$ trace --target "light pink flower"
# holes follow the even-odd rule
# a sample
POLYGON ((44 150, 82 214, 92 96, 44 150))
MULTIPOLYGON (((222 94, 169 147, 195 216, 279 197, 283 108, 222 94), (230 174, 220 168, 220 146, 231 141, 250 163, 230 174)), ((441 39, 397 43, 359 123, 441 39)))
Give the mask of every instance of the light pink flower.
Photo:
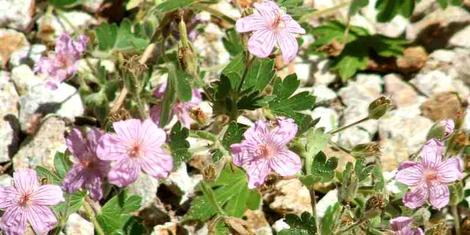
POLYGON ((422 229, 418 227, 419 228, 413 228, 412 225, 412 220, 410 217, 400 216, 390 220, 390 226, 395 235, 424 235, 424 233, 422 229))
POLYGON ((244 140, 239 144, 235 144, 231 145, 231 149, 233 156, 233 163, 245 169, 249 177, 248 188, 254 188, 263 184, 268 174, 274 171, 283 176, 290 176, 295 174, 301 170, 301 161, 298 155, 288 149, 286 145, 294 138, 297 132, 297 126, 292 119, 278 119, 273 127, 264 121, 258 121, 244 133, 244 140))
POLYGON ((46 85, 51 89, 57 89, 58 85, 63 81, 76 72, 77 68, 77 62, 85 51, 89 39, 85 35, 81 35, 74 41, 68 33, 63 33, 56 41, 55 54, 48 57, 42 57, 38 62, 35 67, 35 71, 44 74, 48 75, 48 79, 46 85))
POLYGON ((111 169, 108 174, 108 178, 109 182, 120 187, 126 186, 137 180, 139 174, 142 170, 148 174, 156 178, 160 178, 167 177, 173 166, 172 157, 162 149, 161 145, 165 142, 166 137, 165 132, 161 129, 152 121, 148 119, 143 122, 137 119, 122 121, 112 123, 116 134, 106 134, 100 139, 97 150, 97 156, 101 159, 107 161, 112 161, 111 169))
POLYGON ((18 169, 13 175, 13 186, 0 187, 0 209, 5 210, 0 222, 0 228, 6 235, 24 235, 28 222, 37 234, 47 234, 57 223, 57 219, 49 206, 56 205, 64 200, 62 191, 60 187, 55 185, 40 185, 35 171, 31 169, 18 169))
POLYGON ((416 162, 406 161, 401 164, 395 177, 397 181, 407 185, 411 187, 411 191, 406 193, 403 199, 403 203, 410 208, 417 208, 421 206, 429 199, 430 204, 435 208, 440 209, 446 206, 449 201, 449 193, 448 184, 460 179, 463 177, 463 165, 462 160, 458 157, 453 157, 443 161, 443 152, 444 146, 442 142, 435 139, 431 139, 424 145, 420 154, 421 156, 421 162, 416 162))
POLYGON ((64 179, 63 185, 66 191, 70 193, 75 192, 80 189, 85 189, 89 191, 92 199, 99 200, 103 197, 102 187, 102 183, 108 172, 110 167, 109 161, 104 161, 96 157, 96 150, 99 140, 103 134, 100 130, 96 129, 89 131, 85 139, 79 129, 73 129, 66 140, 67 147, 74 157, 74 164, 64 179))
POLYGON ((454 120, 450 119, 446 119, 439 122, 439 125, 443 127, 444 131, 444 138, 446 138, 450 136, 454 131, 455 127, 455 123, 454 120))
POLYGON ((275 2, 271 1, 263 1, 265 2, 253 3, 256 10, 255 13, 237 20, 236 25, 236 30, 241 33, 253 31, 253 33, 248 42, 248 49, 255 56, 263 58, 267 57, 271 54, 276 43, 281 50, 284 62, 288 63, 294 59, 298 51, 298 44, 294 34, 305 34, 305 30, 289 15, 283 12, 275 2))
MULTIPOLYGON (((192 120, 191 115, 191 111, 196 107, 202 102, 202 98, 200 89, 192 89, 192 96, 191 100, 187 102, 183 102, 178 100, 174 103, 171 112, 171 116, 175 115, 184 127, 189 128, 191 124, 192 120)), ((153 106, 150 110, 150 116, 153 121, 157 124, 159 124, 161 112, 161 103, 153 106)), ((165 93, 166 86, 166 82, 161 84, 155 89, 154 94, 156 98, 162 99, 165 93)))

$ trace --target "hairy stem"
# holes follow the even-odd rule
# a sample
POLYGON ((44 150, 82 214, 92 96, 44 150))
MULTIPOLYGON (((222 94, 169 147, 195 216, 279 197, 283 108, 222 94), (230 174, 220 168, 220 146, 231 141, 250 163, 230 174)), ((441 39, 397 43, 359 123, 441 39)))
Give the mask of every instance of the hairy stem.
POLYGON ((96 218, 95 213, 92 208, 86 200, 85 201, 83 205, 84 205, 85 212, 93 224, 97 234, 100 235, 105 235, 105 233, 96 218))
POLYGON ((317 219, 316 208, 316 198, 315 191, 312 184, 312 186, 309 187, 309 192, 311 201, 312 213, 312 217, 313 215, 315 222, 315 226, 318 233, 320 231, 318 217, 317 219))
POLYGON ((369 117, 365 117, 367 118, 364 118, 352 123, 345 126, 343 126, 329 132, 327 133, 332 135, 342 131, 351 127, 359 124, 368 120, 369 120, 369 117))
POLYGON ((451 205, 451 211, 454 218, 455 230, 455 231, 457 235, 461 235, 460 220, 460 215, 458 210, 457 205, 451 205))

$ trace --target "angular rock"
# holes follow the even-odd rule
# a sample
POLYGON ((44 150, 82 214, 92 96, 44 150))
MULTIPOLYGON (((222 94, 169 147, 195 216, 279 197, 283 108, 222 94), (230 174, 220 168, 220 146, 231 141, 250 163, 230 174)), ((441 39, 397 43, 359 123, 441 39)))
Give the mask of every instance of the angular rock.
POLYGON ((313 94, 316 98, 316 102, 319 103, 324 103, 332 101, 337 98, 337 97, 336 93, 325 85, 324 84, 320 84, 318 85, 314 85, 313 88, 313 94))
POLYGON ((300 215, 304 212, 312 212, 310 196, 308 189, 297 179, 291 179, 287 180, 282 180, 278 182, 274 185, 274 200, 269 205, 270 208, 276 212, 284 215, 290 213, 300 215))
POLYGON ((434 95, 428 100, 421 105, 421 109, 424 116, 434 121, 437 121, 450 118, 456 120, 460 119, 460 118, 464 112, 464 108, 460 98, 454 93, 450 92, 446 92, 440 93, 434 95))
POLYGON ((391 98, 393 104, 399 108, 403 107, 416 106, 417 103, 423 103, 419 101, 424 98, 419 97, 418 94, 413 87, 408 84, 404 81, 403 81, 401 76, 396 74, 389 74, 384 77, 386 95, 391 98))
POLYGON ((31 26, 32 20, 35 10, 35 0, 0 0, 0 28, 5 27, 13 28, 22 31, 27 31, 31 26))
POLYGON ((194 192, 196 185, 203 179, 202 175, 197 175, 189 176, 187 171, 187 167, 185 163, 182 163, 176 170, 172 172, 164 182, 164 184, 168 186, 172 191, 178 195, 181 195, 181 199, 180 204, 184 203, 194 192))
POLYGON ((265 235, 269 235, 273 234, 272 231, 271 227, 267 221, 264 214, 262 210, 254 210, 256 211, 251 210, 247 210, 244 215, 246 217, 246 221, 250 230, 251 230, 256 234, 265 235))
POLYGON ((315 68, 313 78, 314 79, 314 83, 319 85, 322 84, 327 85, 333 82, 337 77, 337 75, 330 70, 331 65, 331 61, 330 61, 326 59, 318 59, 314 62, 315 68))
POLYGON ((86 220, 76 213, 72 213, 68 218, 67 223, 66 221, 65 232, 66 234, 83 235, 93 235, 94 233, 94 227, 92 223, 86 220))
POLYGON ((46 118, 40 126, 36 134, 27 138, 23 143, 24 143, 16 154, 13 159, 13 165, 15 169, 22 168, 33 168, 39 165, 50 168, 53 168, 53 162, 54 156, 57 151, 66 151, 64 134, 66 130, 65 122, 57 117, 52 116, 47 118, 46 118))
POLYGON ((470 48, 470 26, 466 26, 465 28, 459 31, 452 36, 449 41, 449 46, 458 47, 470 48))
POLYGON ((0 186, 10 186, 12 185, 12 181, 13 179, 10 175, 6 174, 2 174, 1 176, 0 174, 0 186))
POLYGON ((141 208, 145 208, 152 204, 155 201, 156 197, 157 190, 159 185, 159 181, 155 178, 147 174, 141 173, 138 178, 136 182, 133 183, 128 186, 128 189, 130 193, 142 197, 141 208))
POLYGON ((439 70, 430 71, 418 74, 415 78, 410 81, 418 89, 423 93, 429 96, 442 92, 446 92, 453 91, 458 93, 464 99, 469 96, 470 92, 470 88, 464 85, 463 81, 455 79, 449 74, 439 70))
POLYGON ((319 218, 322 218, 325 214, 327 210, 330 206, 333 206, 337 201, 338 203, 338 190, 336 189, 332 190, 331 190, 326 194, 317 202, 316 207, 316 213, 319 218))
POLYGON ((0 71, 0 139, 0 163, 9 161, 12 156, 17 149, 19 140, 19 126, 17 122, 18 114, 18 107, 19 97, 14 86, 6 72, 0 71))
POLYGON ((9 64, 13 67, 19 66, 22 64, 36 64, 43 55, 43 54, 47 49, 45 45, 39 44, 34 44, 27 47, 23 47, 22 49, 16 51, 11 54, 9 64))
POLYGON ((178 223, 174 222, 167 222, 164 224, 155 226, 151 234, 152 235, 168 235, 179 234, 177 233, 178 229, 178 223))
MULTIPOLYGON (((0 67, 5 67, 9 61, 11 56, 16 52, 26 50, 29 48, 29 43, 23 33, 21 33, 11 29, 0 29, 0 67)), ((0 0, 0 6, 2 1, 0 0)))

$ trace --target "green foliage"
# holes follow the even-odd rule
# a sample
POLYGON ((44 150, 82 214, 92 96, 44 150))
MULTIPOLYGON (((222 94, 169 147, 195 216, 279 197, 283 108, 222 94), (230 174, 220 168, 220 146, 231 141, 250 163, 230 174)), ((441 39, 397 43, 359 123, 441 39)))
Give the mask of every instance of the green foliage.
POLYGON ((163 12, 167 12, 177 10, 181 8, 187 7, 191 5, 196 1, 194 0, 166 0, 158 5, 157 8, 159 10, 163 12))
POLYGON ((293 118, 300 127, 301 132, 307 128, 313 121, 310 116, 300 113, 302 111, 313 109, 315 102, 315 97, 308 92, 301 92, 295 95, 294 92, 299 88, 300 82, 297 78, 296 74, 291 74, 283 80, 279 78, 274 80, 273 91, 273 97, 271 101, 269 101, 269 107, 273 113, 280 116, 284 116, 293 118))
POLYGON ((248 71, 247 72, 245 80, 242 87, 244 89, 249 89, 251 88, 255 90, 261 91, 267 86, 274 76, 275 73, 274 68, 274 59, 266 59, 254 58, 254 59, 248 71))
POLYGON ((360 9, 368 5, 369 1, 370 0, 352 0, 352 1, 350 5, 349 11, 349 15, 352 16, 356 14, 360 9))
POLYGON ((76 212, 80 209, 83 204, 84 200, 85 200, 86 192, 82 191, 78 191, 69 195, 68 192, 65 196, 65 201, 53 207, 53 208, 55 212, 58 216, 60 218, 68 218, 68 216, 76 212))
POLYGON ((38 176, 41 180, 47 180, 45 181, 49 184, 60 184, 62 180, 55 172, 53 172, 46 168, 41 166, 37 166, 36 169, 38 176))
POLYGON ((65 154, 57 151, 54 157, 54 166, 55 170, 53 171, 41 166, 37 166, 36 169, 39 178, 44 179, 46 180, 48 184, 56 184, 60 185, 62 182, 65 176, 69 170, 72 164, 65 154))
POLYGON ((301 16, 314 12, 314 9, 309 7, 304 7, 303 4, 303 0, 278 0, 279 5, 282 7, 286 9, 287 13, 289 13, 293 18, 298 20, 301 16))
POLYGON ((188 150, 190 146, 189 142, 186 140, 189 135, 189 130, 186 128, 182 127, 180 123, 178 121, 172 128, 170 134, 170 140, 169 144, 172 156, 173 156, 174 162, 174 166, 179 166, 181 162, 187 161, 191 159, 191 155, 188 150))
MULTIPOLYGON (((226 131, 222 140, 222 144, 225 149, 229 150, 231 145, 236 143, 240 143, 243 138, 243 134, 247 128, 236 122, 231 122, 228 127, 226 131)), ((223 155, 223 153, 218 149, 214 152, 213 156, 213 160, 216 161, 220 160, 220 159, 223 155)))
POLYGON ((300 217, 296 215, 292 214, 290 214, 286 215, 285 220, 285 222, 291 227, 288 229, 280 230, 279 235, 313 235, 317 234, 316 232, 315 219, 310 213, 306 212, 304 212, 300 217))
POLYGON ((330 22, 312 30, 311 32, 318 40, 312 44, 310 49, 316 51, 326 46, 333 45, 343 45, 344 47, 339 55, 332 57, 332 62, 331 69, 337 72, 343 80, 346 80, 359 71, 365 70, 367 67, 369 59, 373 56, 390 57, 402 55, 402 53, 408 43, 406 40, 387 37, 382 35, 370 35, 365 28, 352 26, 348 35, 347 42, 345 42, 344 33, 346 27, 339 22, 330 22))
POLYGON ((189 79, 189 75, 183 71, 176 68, 175 67, 172 63, 168 64, 168 72, 169 70, 168 79, 174 80, 173 81, 175 85, 176 97, 176 98, 181 101, 186 102, 191 100, 192 96, 192 89, 188 79, 189 79))
MULTIPOLYGON (((227 164, 217 179, 208 185, 213 189, 215 200, 221 208, 222 207, 227 215, 235 217, 241 217, 247 208, 253 210, 258 208, 261 200, 259 193, 255 190, 248 190, 246 174, 240 169, 230 164, 227 164)), ((216 210, 209 202, 205 195, 199 196, 194 199, 188 212, 185 216, 183 220, 195 220, 206 221, 216 214, 216 210)))
POLYGON ((226 76, 229 79, 232 90, 236 91, 240 85, 245 69, 245 54, 243 53, 239 53, 241 54, 236 55, 227 66, 223 69, 222 74, 226 76))
POLYGON ((338 221, 341 214, 341 208, 339 203, 338 202, 333 205, 328 207, 321 221, 320 226, 321 234, 334 234, 334 232, 338 224, 338 221))
POLYGON ((82 1, 78 0, 48 0, 48 2, 52 5, 56 7, 60 7, 67 8, 72 7, 79 4, 82 1))
POLYGON ((106 234, 121 233, 125 226, 132 218, 131 213, 137 211, 140 207, 141 201, 141 197, 136 195, 130 195, 125 191, 124 191, 110 199, 102 208, 100 212, 96 218, 106 234))
POLYGON ((104 51, 109 54, 111 54, 115 51, 121 51, 125 52, 136 51, 141 51, 146 47, 149 42, 148 38, 141 34, 137 33, 139 26, 132 26, 131 21, 125 18, 118 27, 114 22, 113 24, 103 23, 96 28, 96 36, 98 43, 98 47, 100 51, 104 51))
POLYGON ((316 154, 310 167, 311 169, 311 173, 305 176, 300 177, 300 180, 306 185, 311 185, 318 182, 328 182, 334 179, 335 174, 335 170, 338 164, 338 158, 332 157, 327 159, 326 155, 322 152, 318 152, 320 153, 316 154))
POLYGON ((445 8, 450 5, 459 6, 463 4, 463 1, 461 0, 437 0, 437 1, 442 8, 445 8))
POLYGON ((230 55, 235 56, 241 54, 244 50, 241 37, 239 33, 233 28, 226 30, 226 35, 222 40, 224 46, 229 53, 230 55))
POLYGON ((416 0, 378 0, 376 3, 376 8, 379 12, 377 16, 377 20, 380 22, 386 22, 391 20, 397 15, 401 15, 407 18, 409 18, 412 14, 416 4, 416 0))

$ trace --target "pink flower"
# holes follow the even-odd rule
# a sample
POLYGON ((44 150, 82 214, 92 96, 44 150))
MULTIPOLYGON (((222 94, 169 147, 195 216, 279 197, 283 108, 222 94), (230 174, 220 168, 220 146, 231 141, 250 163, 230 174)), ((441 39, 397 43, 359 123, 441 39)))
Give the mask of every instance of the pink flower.
POLYGON ((160 147, 165 141, 166 137, 165 132, 161 129, 152 121, 148 119, 143 122, 137 119, 122 121, 112 123, 116 134, 105 134, 99 141, 97 149, 97 157, 106 161, 114 161, 108 174, 108 178, 109 182, 120 187, 124 187, 136 181, 141 170, 156 178, 160 178, 167 177, 173 166, 172 157, 160 147))
POLYGON ((419 228, 413 228, 412 225, 412 219, 409 217, 402 216, 394 218, 390 222, 390 226, 395 235, 424 235, 423 229, 419 228))
POLYGON ((294 59, 298 50, 298 44, 294 34, 305 34, 305 30, 289 15, 283 12, 275 2, 271 1, 258 2, 253 4, 256 9, 255 13, 237 20, 236 25, 236 30, 241 33, 254 31, 248 42, 248 49, 255 56, 263 58, 268 57, 271 53, 276 43, 281 50, 284 61, 287 63, 294 59))
MULTIPOLYGON (((184 127, 189 128, 191 124, 192 120, 191 115, 191 111, 196 107, 202 102, 201 91, 198 89, 192 89, 192 97, 190 101, 184 102, 177 100, 173 105, 172 111, 171 115, 175 115, 184 127)), ((150 110, 150 116, 153 121, 157 124, 159 124, 161 111, 161 103, 153 106, 150 110)), ((161 84, 155 89, 154 94, 156 98, 162 99, 165 93, 166 86, 166 82, 161 84)))
POLYGON ((446 160, 442 160, 444 144, 436 139, 431 139, 424 145, 420 154, 422 159, 421 162, 416 162, 406 161, 401 164, 395 177, 397 181, 407 185, 411 187, 411 191, 406 193, 403 199, 403 203, 410 208, 416 208, 421 206, 429 199, 431 205, 438 209, 445 207, 449 201, 449 190, 447 185, 463 177, 463 165, 462 160, 458 157, 454 157, 446 160))
POLYGON ((45 234, 57 225, 57 220, 53 212, 48 206, 56 205, 64 200, 62 191, 59 186, 53 185, 40 185, 35 171, 31 169, 18 169, 13 175, 14 186, 0 187, 0 209, 5 210, 0 222, 0 228, 6 235, 20 235, 25 233, 28 222, 37 234, 45 234))
POLYGON ((75 42, 68 33, 64 33, 56 40, 55 55, 51 55, 48 57, 42 57, 38 62, 35 67, 35 71, 49 76, 46 85, 51 89, 57 89, 58 85, 63 81, 69 76, 74 74, 77 69, 77 62, 85 51, 89 39, 84 35, 80 35, 75 42))
POLYGON ((268 174, 274 171, 283 176, 290 176, 295 174, 301 170, 301 161, 298 155, 288 149, 286 145, 294 138, 297 132, 297 126, 292 119, 278 119, 275 126, 268 126, 268 123, 264 121, 258 121, 244 133, 244 140, 239 144, 235 144, 231 145, 231 149, 233 156, 233 163, 245 169, 249 177, 248 188, 254 188, 263 184, 268 174))
POLYGON ((451 119, 446 119, 439 122, 439 125, 443 127, 444 131, 444 138, 446 138, 450 136, 454 131, 455 127, 455 122, 451 119))
POLYGON ((93 129, 88 132, 86 139, 82 136, 81 131, 74 128, 66 140, 67 147, 74 157, 74 164, 64 179, 64 187, 66 191, 70 193, 75 192, 80 189, 87 189, 90 193, 91 198, 95 200, 99 200, 103 197, 102 186, 102 182, 109 170, 110 166, 109 162, 103 161, 96 156, 96 150, 99 140, 103 134, 99 129, 93 129))

